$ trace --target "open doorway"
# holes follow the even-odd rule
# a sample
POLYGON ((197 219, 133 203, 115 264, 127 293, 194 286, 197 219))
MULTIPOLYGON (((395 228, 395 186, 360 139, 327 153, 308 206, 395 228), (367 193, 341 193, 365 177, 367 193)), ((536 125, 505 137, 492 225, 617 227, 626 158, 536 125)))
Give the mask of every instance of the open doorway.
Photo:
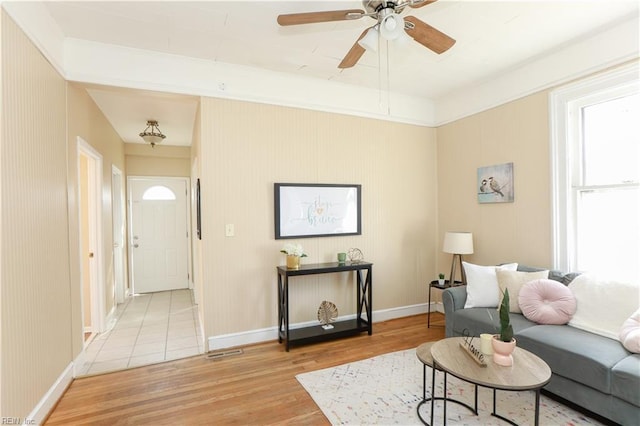
POLYGON ((79 205, 80 233, 81 294, 83 327, 85 347, 89 344, 94 335, 103 331, 104 327, 104 305, 103 301, 104 285, 102 281, 103 256, 102 249, 102 216, 101 205, 102 179, 102 156, 79 136, 77 140, 78 165, 79 205))

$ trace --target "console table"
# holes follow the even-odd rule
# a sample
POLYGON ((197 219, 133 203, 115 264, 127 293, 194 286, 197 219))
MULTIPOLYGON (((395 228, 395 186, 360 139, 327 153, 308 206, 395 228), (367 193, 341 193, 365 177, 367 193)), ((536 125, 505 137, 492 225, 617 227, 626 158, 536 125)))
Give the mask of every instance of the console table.
POLYGON ((299 269, 289 269, 285 266, 277 266, 278 280, 278 306, 279 328, 279 343, 286 342, 286 352, 290 350, 290 345, 295 343, 304 344, 353 335, 366 331, 370 336, 372 332, 372 263, 358 262, 308 264, 300 265, 299 269), (323 329, 321 325, 290 329, 289 314, 289 281, 291 277, 319 274, 348 272, 354 270, 356 278, 357 305, 356 318, 333 322, 333 329, 327 330, 323 329))

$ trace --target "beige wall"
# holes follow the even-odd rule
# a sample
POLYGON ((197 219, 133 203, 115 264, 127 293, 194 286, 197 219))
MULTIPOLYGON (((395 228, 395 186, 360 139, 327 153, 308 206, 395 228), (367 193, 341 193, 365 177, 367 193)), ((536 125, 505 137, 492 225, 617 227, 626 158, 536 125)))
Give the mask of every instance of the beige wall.
POLYGON ((72 290, 73 336, 73 353, 75 358, 82 350, 82 308, 80 296, 80 261, 77 181, 78 171, 77 138, 80 137, 101 155, 103 188, 99 198, 102 202, 102 242, 101 251, 103 260, 104 302, 105 315, 115 308, 114 291, 112 214, 112 195, 111 191, 112 173, 112 164, 125 173, 124 144, 110 124, 84 89, 73 83, 67 83, 68 132, 68 168, 69 215, 70 225, 69 230, 71 246, 71 270, 73 286, 72 290))
POLYGON ((0 225, 3 249, 0 272, 1 337, 0 358, 1 390, 0 417, 26 417, 72 361, 71 312, 71 286, 69 268, 68 206, 67 198, 65 81, 47 61, 3 10, 0 12, 2 51, 2 124, 1 149, 2 216, 0 225))
POLYGON ((126 143, 125 148, 126 170, 128 176, 158 176, 181 177, 189 177, 191 173, 190 154, 191 147, 166 146, 160 145, 153 148, 145 144, 138 144, 126 143))
MULTIPOLYGON (((310 256, 303 260, 309 263, 335 261, 336 253, 356 246, 363 251, 366 260, 373 262, 373 310, 381 310, 426 302, 425 282, 435 275, 435 248, 437 224, 436 142, 434 129, 336 114, 218 99, 203 98, 201 104, 202 135, 200 140, 203 226, 202 255, 205 335, 210 336, 276 326, 277 322, 276 266, 284 263, 284 255, 279 252, 286 240, 274 240, 273 182, 349 183, 362 184, 362 236, 311 238, 298 240, 310 256), (224 224, 235 224, 235 237, 225 237, 224 224)), ((316 319, 317 308, 324 299, 334 301, 342 315, 355 312, 355 289, 340 275, 302 277, 291 290, 291 320, 295 322, 316 319)))
POLYGON ((551 267, 551 194, 548 107, 548 92, 544 91, 440 127, 437 131, 438 145, 438 215, 440 219, 437 250, 438 256, 438 269, 449 275, 452 256, 441 252, 444 233, 448 230, 473 232, 474 241, 474 254, 464 258, 470 262, 487 265, 513 261, 533 266, 551 267), (515 203, 478 204, 477 195, 476 175, 478 167, 514 162, 514 177, 515 203))

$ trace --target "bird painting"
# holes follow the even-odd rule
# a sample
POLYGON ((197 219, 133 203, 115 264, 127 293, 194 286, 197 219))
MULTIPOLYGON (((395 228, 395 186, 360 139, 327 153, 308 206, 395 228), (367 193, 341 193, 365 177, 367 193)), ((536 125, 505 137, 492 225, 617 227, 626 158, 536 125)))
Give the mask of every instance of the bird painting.
POLYGON ((514 202, 514 184, 513 163, 504 163, 490 166, 479 167, 477 170, 477 177, 476 184, 477 198, 479 203, 509 203, 514 202))
POLYGON ((493 177, 489 177, 489 184, 492 191, 498 194, 502 197, 504 197, 504 195, 501 191, 501 188, 498 182, 493 177))
POLYGON ((485 179, 483 179, 481 183, 480 190, 480 192, 485 193, 489 191, 488 185, 488 181, 485 179))

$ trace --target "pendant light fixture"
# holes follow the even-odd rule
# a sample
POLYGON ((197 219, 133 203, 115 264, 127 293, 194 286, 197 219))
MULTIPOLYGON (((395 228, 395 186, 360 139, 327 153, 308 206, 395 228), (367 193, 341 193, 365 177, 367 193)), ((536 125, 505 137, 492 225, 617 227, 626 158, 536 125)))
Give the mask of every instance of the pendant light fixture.
POLYGON ((150 144, 153 149, 157 143, 158 144, 161 143, 166 137, 160 130, 158 126, 158 122, 155 120, 147 120, 147 126, 143 132, 138 135, 146 142, 150 144))

